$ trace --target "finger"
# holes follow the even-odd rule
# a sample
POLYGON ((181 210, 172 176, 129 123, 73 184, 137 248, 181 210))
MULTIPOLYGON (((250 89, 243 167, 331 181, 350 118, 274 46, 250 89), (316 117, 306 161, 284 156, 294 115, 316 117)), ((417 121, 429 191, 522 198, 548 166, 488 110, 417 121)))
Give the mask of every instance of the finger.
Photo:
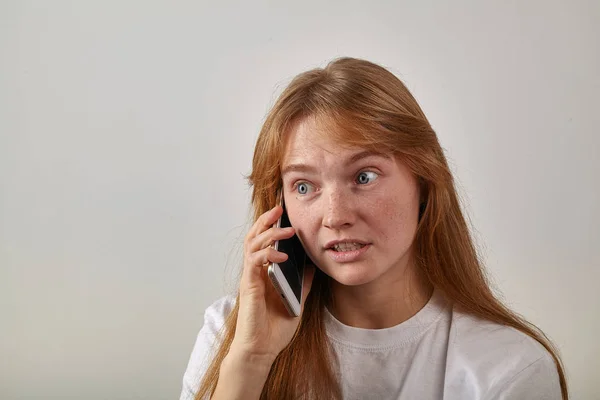
POLYGON ((295 233, 294 228, 290 227, 284 228, 271 228, 263 232, 254 238, 249 241, 247 250, 252 253, 260 250, 267 247, 275 242, 275 241, 285 239, 291 238, 295 233))
POLYGON ((261 291, 265 289, 266 275, 266 267, 271 263, 280 263, 288 259, 287 254, 278 251, 272 248, 268 247, 258 252, 255 252, 246 258, 243 269, 240 284, 240 293, 247 293, 251 291, 257 290, 261 291))
POLYGON ((261 268, 266 265, 272 263, 279 263, 283 262, 288 259, 288 254, 278 251, 270 247, 268 247, 254 253, 250 257, 250 268, 253 269, 261 268))
POLYGON ((262 214, 252 226, 248 233, 247 237, 252 238, 258 235, 272 226, 279 218, 283 212, 283 208, 278 205, 270 210, 262 214))

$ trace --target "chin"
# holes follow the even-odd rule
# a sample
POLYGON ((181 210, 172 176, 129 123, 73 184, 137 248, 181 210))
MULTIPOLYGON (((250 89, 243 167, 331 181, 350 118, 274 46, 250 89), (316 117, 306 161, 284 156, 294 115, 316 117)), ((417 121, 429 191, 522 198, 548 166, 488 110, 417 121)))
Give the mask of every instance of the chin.
POLYGON ((334 267, 334 271, 329 270, 323 271, 339 284, 346 286, 360 286, 374 281, 380 275, 372 273, 375 272, 366 268, 366 270, 360 267, 355 267, 348 265, 338 266, 340 265, 334 267))

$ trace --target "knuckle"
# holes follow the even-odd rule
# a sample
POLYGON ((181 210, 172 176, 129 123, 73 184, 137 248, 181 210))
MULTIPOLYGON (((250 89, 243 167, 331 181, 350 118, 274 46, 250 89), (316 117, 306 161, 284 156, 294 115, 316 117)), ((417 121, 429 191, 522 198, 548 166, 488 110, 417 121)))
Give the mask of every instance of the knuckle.
POLYGON ((264 249, 263 253, 263 257, 261 259, 264 261, 262 262, 267 262, 269 258, 273 257, 272 256, 271 249, 272 248, 268 247, 264 249))
POLYGON ((249 255, 249 261, 250 265, 254 266, 258 264, 259 258, 257 254, 258 253, 253 253, 249 255))
POLYGON ((269 257, 267 252, 264 250, 261 251, 254 254, 254 263, 252 263, 256 266, 261 266, 267 262, 269 257))
POLYGON ((257 223, 259 223, 261 225, 265 225, 268 219, 269 215, 269 211, 268 211, 264 213, 258 218, 257 223))

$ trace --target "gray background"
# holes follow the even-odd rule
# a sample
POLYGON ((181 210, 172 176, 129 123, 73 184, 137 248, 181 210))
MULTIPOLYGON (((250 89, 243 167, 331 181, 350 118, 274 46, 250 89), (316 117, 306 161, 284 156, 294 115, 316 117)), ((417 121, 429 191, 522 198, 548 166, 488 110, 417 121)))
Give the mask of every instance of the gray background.
POLYGON ((600 342, 597 338, 600 327, 599 178, 600 3, 596 1, 437 1, 376 2, 222 2, 218 5, 197 1, 1 1, 0 11, 0 399, 177 399, 182 377, 206 306, 236 285, 241 244, 249 220, 248 188, 243 176, 249 173, 254 141, 266 113, 274 98, 295 74, 343 55, 367 58, 388 67, 406 82, 428 115, 448 155, 478 242, 497 286, 511 306, 540 326, 561 348, 575 399, 600 399, 600 342))

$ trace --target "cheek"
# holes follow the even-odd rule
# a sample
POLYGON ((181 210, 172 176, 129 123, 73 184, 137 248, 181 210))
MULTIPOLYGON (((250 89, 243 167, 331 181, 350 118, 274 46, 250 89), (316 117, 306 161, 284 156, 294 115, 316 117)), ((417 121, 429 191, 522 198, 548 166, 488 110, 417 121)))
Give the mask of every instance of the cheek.
POLYGON ((290 221, 296 230, 296 232, 309 257, 315 262, 317 262, 317 256, 320 252, 319 234, 319 230, 321 226, 321 221, 317 212, 311 212, 310 207, 300 207, 296 209, 295 208, 293 216, 290 212, 290 221))
POLYGON ((396 242, 404 237, 413 236, 416 228, 416 224, 418 216, 418 208, 410 196, 409 198, 397 196, 398 197, 389 197, 379 200, 370 206, 369 212, 371 221, 377 226, 384 240, 392 240, 396 242))
POLYGON ((317 241, 318 239, 318 230, 320 225, 320 221, 314 212, 311 212, 309 208, 303 208, 296 208, 288 213, 292 225, 296 230, 297 234, 306 250, 310 253, 314 253, 319 245, 317 241))
POLYGON ((288 210, 288 216, 292 225, 296 230, 301 231, 306 231, 311 223, 311 217, 312 213, 310 211, 307 207, 303 207, 300 205, 293 204, 295 205, 288 210))

